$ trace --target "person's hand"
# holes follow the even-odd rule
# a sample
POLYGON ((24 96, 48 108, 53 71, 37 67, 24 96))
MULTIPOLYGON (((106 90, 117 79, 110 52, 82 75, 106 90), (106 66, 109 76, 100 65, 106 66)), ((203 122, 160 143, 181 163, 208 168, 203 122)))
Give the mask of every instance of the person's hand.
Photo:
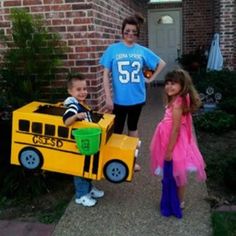
POLYGON ((79 120, 83 120, 87 118, 87 113, 85 112, 79 112, 81 113, 77 113, 76 116, 79 120))
POLYGON ((154 81, 155 78, 153 76, 149 78, 144 77, 145 81, 145 83, 149 84, 154 81))
POLYGON ((114 109, 114 105, 112 100, 110 99, 106 99, 105 110, 106 113, 112 113, 113 109, 114 109))
POLYGON ((172 154, 168 153, 167 153, 165 157, 166 162, 167 161, 171 161, 172 159, 172 154))

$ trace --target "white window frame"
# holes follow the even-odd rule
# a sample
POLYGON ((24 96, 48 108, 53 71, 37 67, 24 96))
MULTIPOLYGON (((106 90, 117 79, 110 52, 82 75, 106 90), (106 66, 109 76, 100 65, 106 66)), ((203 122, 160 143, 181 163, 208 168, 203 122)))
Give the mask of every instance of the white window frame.
POLYGON ((183 1, 181 0, 149 0, 149 4, 165 3, 181 2, 183 1))

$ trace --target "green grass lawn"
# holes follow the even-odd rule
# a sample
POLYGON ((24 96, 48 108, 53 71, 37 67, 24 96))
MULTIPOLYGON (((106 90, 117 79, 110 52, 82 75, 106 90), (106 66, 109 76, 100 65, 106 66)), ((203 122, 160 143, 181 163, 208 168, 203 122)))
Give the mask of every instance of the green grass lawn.
POLYGON ((214 212, 212 215, 213 232, 213 236, 235 236, 236 234, 236 212, 214 212))

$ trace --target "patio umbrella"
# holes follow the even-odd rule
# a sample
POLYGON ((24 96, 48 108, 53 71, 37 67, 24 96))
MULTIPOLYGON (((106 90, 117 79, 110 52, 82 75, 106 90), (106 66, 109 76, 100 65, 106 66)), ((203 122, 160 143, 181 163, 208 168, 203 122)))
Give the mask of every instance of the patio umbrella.
POLYGON ((178 218, 182 218, 182 212, 180 206, 180 204, 177 192, 177 188, 175 180, 173 176, 173 162, 171 161, 164 161, 163 177, 162 182, 162 194, 160 206, 161 212, 162 215, 168 217, 172 215, 173 215, 178 218))
POLYGON ((207 65, 207 70, 218 70, 216 71, 222 70, 223 66, 223 59, 220 48, 219 43, 219 34, 217 33, 215 33, 211 44, 208 60, 207 65))

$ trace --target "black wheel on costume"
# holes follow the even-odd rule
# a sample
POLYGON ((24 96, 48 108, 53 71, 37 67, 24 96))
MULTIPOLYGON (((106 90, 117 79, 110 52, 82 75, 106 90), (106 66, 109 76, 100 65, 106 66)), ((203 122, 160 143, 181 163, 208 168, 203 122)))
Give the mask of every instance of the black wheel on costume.
POLYGON ((106 178, 108 180, 113 183, 120 183, 126 180, 127 177, 129 173, 127 165, 123 162, 119 160, 112 160, 108 162, 107 162, 105 166, 103 171, 106 178))
POLYGON ((42 167, 43 163, 43 158, 41 152, 36 149, 32 147, 26 147, 21 150, 19 154, 19 161, 21 165, 22 166, 26 169, 30 170, 34 170, 39 169, 42 167))

